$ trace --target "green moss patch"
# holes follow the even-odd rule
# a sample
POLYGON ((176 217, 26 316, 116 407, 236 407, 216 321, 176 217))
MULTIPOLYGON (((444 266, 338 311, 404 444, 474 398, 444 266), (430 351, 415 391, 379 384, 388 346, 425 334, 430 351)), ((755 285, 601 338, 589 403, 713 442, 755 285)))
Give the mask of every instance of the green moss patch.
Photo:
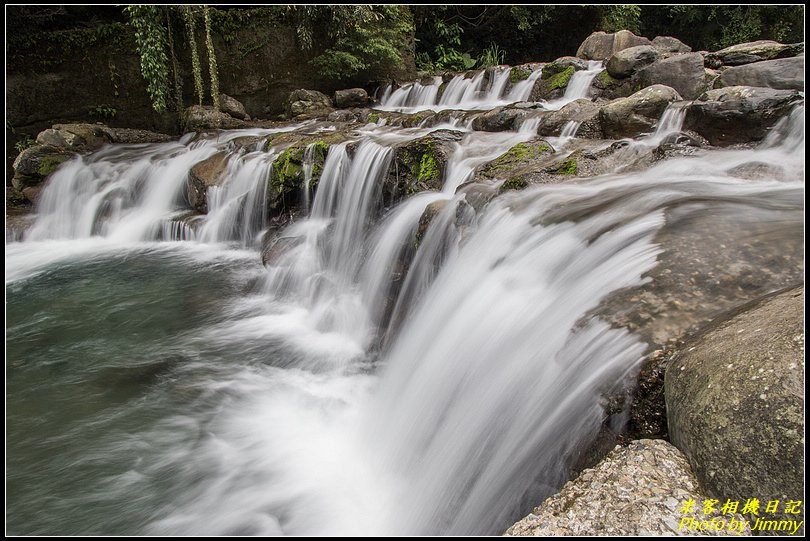
POLYGON ((569 66, 569 67, 562 71, 553 75, 547 79, 546 83, 546 87, 551 90, 561 89, 567 86, 575 70, 573 66, 569 66))
POLYGON ((46 156, 42 158, 37 168, 37 173, 44 177, 49 175, 55 171, 61 164, 69 158, 69 156, 59 155, 54 155, 50 156, 46 156))
POLYGON ((510 190, 521 190, 527 187, 529 183, 521 176, 512 176, 505 181, 499 188, 499 193, 503 193, 510 190))
POLYGON ((563 162, 555 171, 555 173, 565 175, 575 175, 578 170, 577 161, 573 158, 569 158, 563 162))
POLYGON ((531 74, 531 71, 526 69, 520 68, 513 68, 510 72, 510 81, 513 85, 521 81, 528 79, 531 74))

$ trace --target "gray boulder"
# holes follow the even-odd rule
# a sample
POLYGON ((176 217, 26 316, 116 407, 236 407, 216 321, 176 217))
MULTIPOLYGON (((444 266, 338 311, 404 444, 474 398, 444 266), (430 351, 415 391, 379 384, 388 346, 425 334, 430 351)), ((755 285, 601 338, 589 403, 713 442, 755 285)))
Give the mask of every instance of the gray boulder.
POLYGON ((351 89, 339 90, 335 92, 335 105, 340 108, 359 107, 364 107, 370 102, 370 98, 365 90, 361 88, 353 88, 351 89))
POLYGON ((251 120, 243 104, 234 98, 223 93, 220 96, 220 111, 240 120, 251 120))
POLYGON ((78 151, 87 152, 98 149, 104 145, 114 142, 106 126, 95 124, 78 123, 76 124, 58 124, 49 129, 44 130, 37 135, 36 142, 42 145, 46 145, 78 151))
POLYGON ((804 57, 789 58, 770 60, 728 68, 721 73, 718 80, 715 84, 716 87, 741 86, 766 87, 777 89, 783 89, 804 90, 804 57))
POLYGON ((639 69, 652 63, 658 58, 658 51, 653 46, 647 45, 640 45, 621 50, 615 53, 608 59, 606 66, 607 71, 612 77, 619 78, 624 78, 628 77, 639 69))
POLYGON ((39 185, 64 162, 78 154, 74 151, 61 147, 40 144, 25 149, 17 156, 13 163, 14 174, 12 180, 12 184, 14 188, 24 193, 25 188, 39 185))
POLYGON ((293 117, 302 115, 311 116, 327 116, 333 109, 333 104, 329 97, 319 91, 300 89, 290 93, 286 103, 286 111, 289 116, 293 117))
POLYGON ((516 129, 524 118, 528 115, 527 111, 516 108, 508 107, 498 107, 476 116, 473 120, 472 126, 474 130, 491 132, 508 131, 516 129))
POLYGON ((234 129, 246 127, 246 123, 218 110, 211 106, 204 106, 194 105, 189 107, 184 111, 183 118, 183 122, 184 128, 188 131, 211 129, 234 129))
POLYGON ((758 141, 764 138, 770 128, 781 118, 789 113, 794 104, 803 100, 801 93, 795 90, 781 90, 757 87, 735 86, 707 91, 698 100, 691 103, 687 108, 684 124, 685 129, 694 130, 714 145, 726 145, 758 141))
POLYGON ((708 494, 722 501, 756 497, 762 502, 780 500, 779 513, 764 515, 769 520, 802 520, 804 515, 781 515, 787 500, 803 500, 804 489, 804 286, 765 299, 724 320, 717 321, 701 336, 695 339, 667 367, 665 381, 668 425, 671 441, 686 454, 702 486, 708 494))
POLYGON ((668 36, 657 36, 652 41, 652 45, 661 53, 684 53, 693 51, 690 47, 676 38, 668 36))
POLYGON ((678 101, 682 98, 674 89, 663 85, 657 84, 643 89, 626 98, 619 98, 603 106, 599 112, 602 129, 606 137, 615 138, 634 137, 643 133, 650 132, 668 105, 674 101, 678 101))
POLYGON ((505 536, 588 536, 601 535, 624 536, 729 535, 727 527, 720 531, 702 531, 697 528, 701 521, 710 521, 714 518, 724 520, 727 526, 733 518, 737 534, 752 535, 743 517, 737 514, 711 516, 703 513, 704 496, 684 455, 675 447, 663 440, 642 439, 630 442, 626 447, 617 446, 594 467, 583 471, 578 477, 564 485, 560 492, 548 498, 530 514, 509 528, 505 536), (685 513, 681 509, 688 500, 696 501, 693 511, 685 513))
POLYGON ((224 174, 226 169, 228 152, 220 151, 212 156, 196 164, 190 169, 186 182, 185 197, 190 207, 204 214, 208 212, 207 201, 207 188, 213 186, 219 186, 224 179, 224 174))
POLYGON ((716 68, 722 65, 733 66, 742 65, 765 60, 795 56, 804 50, 804 43, 788 45, 769 40, 759 40, 757 41, 737 44, 718 51, 705 54, 708 67, 716 68))
POLYGON ((537 134, 547 136, 559 136, 568 122, 576 122, 580 124, 577 133, 577 137, 588 138, 602 138, 602 131, 599 116, 600 105, 586 99, 579 99, 567 104, 557 111, 540 112, 537 134))
POLYGON ((622 30, 615 33, 606 33, 601 31, 593 33, 581 44, 575 56, 589 60, 598 60, 602 61, 606 60, 615 53, 624 49, 640 45, 651 45, 652 42, 647 38, 638 36, 627 30, 622 30))
POLYGON ((689 100, 697 98, 700 94, 706 90, 706 83, 703 58, 699 53, 684 53, 661 59, 639 70, 634 79, 641 88, 656 84, 668 86, 675 89, 683 98, 689 100))

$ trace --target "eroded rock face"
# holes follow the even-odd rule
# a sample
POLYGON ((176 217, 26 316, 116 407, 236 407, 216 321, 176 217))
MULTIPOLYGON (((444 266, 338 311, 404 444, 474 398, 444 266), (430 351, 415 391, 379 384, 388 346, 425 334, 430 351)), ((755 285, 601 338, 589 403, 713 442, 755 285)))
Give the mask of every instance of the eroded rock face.
POLYGON ((648 38, 638 36, 627 30, 622 30, 615 33, 596 32, 590 35, 580 46, 575 56, 589 60, 598 60, 602 61, 606 60, 615 53, 624 49, 641 45, 651 45, 652 43, 648 38))
POLYGON ((548 498, 530 514, 509 528, 505 535, 512 536, 609 535, 642 536, 675 535, 707 535, 752 534, 744 519, 739 514, 715 515, 710 516, 703 513, 704 496, 685 457, 677 448, 662 440, 643 439, 630 442, 626 447, 618 446, 593 468, 584 470, 577 478, 565 484, 559 493, 548 498), (733 518, 736 529, 732 532, 726 526, 723 530, 701 531, 691 526, 713 518, 725 520, 727 526, 733 518), (683 506, 692 499, 694 511, 683 513, 683 506))
MULTIPOLYGON (((25 189, 39 185, 64 162, 78 154, 68 149, 49 145, 36 145, 22 151, 14 161, 13 166, 15 172, 12 181, 13 187, 24 195, 30 202, 35 200, 25 194, 25 189)), ((33 196, 39 193, 28 191, 33 196)))
POLYGON ((250 117, 242 103, 234 98, 223 93, 224 94, 220 94, 220 110, 234 118, 241 120, 250 120, 250 117))
POLYGON ((234 118, 228 114, 218 110, 211 106, 205 106, 193 105, 185 110, 183 116, 183 125, 186 131, 202 130, 207 129, 236 129, 246 127, 246 124, 241 120, 234 118))
POLYGON ((357 107, 364 107, 370 102, 370 98, 365 90, 361 88, 353 88, 351 89, 339 90, 335 92, 335 105, 340 108, 357 107))
POLYGON ((800 92, 793 90, 779 90, 767 88, 740 86, 734 86, 709 91, 700 96, 699 100, 692 103, 687 107, 684 128, 694 130, 714 145, 726 145, 758 141, 765 137, 768 131, 779 119, 788 114, 794 105, 802 100, 800 92))
POLYGON ((327 116, 333 109, 333 104, 329 97, 318 91, 313 90, 299 89, 290 93, 286 103, 286 111, 289 116, 296 117, 303 115, 310 116, 327 116))
POLYGON ((691 47, 685 44, 676 38, 668 36, 657 36, 652 41, 652 45, 661 53, 684 53, 692 51, 691 47))
POLYGON ((804 50, 804 43, 788 45, 770 40, 761 40, 752 42, 737 44, 718 51, 705 54, 708 67, 733 66, 748 64, 765 60, 795 56, 804 50))
POLYGON ((715 85, 716 87, 741 86, 766 87, 776 89, 803 90, 805 86, 804 77, 804 57, 799 57, 763 61, 729 68, 721 73, 715 85))
POLYGON ((608 60, 606 64, 606 69, 611 76, 617 78, 624 78, 628 77, 643 67, 652 63, 658 58, 659 54, 655 47, 648 45, 641 45, 621 50, 613 54, 608 60))
POLYGON ((590 138, 602 138, 602 131, 599 116, 600 105, 586 99, 579 99, 567 104, 557 111, 540 112, 537 134, 547 136, 559 136, 563 128, 570 122, 576 122, 580 124, 576 133, 577 137, 590 138))
POLYGON ((672 88, 662 85, 654 85, 643 89, 626 98, 617 99, 603 106, 600 111, 600 119, 603 131, 606 136, 612 138, 634 137, 643 133, 649 132, 658 121, 662 113, 670 103, 681 99, 678 93, 672 88))
MULTIPOLYGON (((674 444, 686 454, 702 486, 707 493, 719 499, 743 499, 757 497, 762 502, 800 500, 804 491, 804 286, 768 298, 724 320, 717 321, 669 364, 666 372, 665 387, 669 433, 674 444)), ((768 516, 780 520, 803 520, 803 514, 779 516, 784 507, 780 506, 780 514, 768 516)))
POLYGON ((207 188, 213 186, 219 186, 224 179, 224 173, 226 169, 228 153, 222 151, 215 154, 209 158, 194 165, 191 169, 187 178, 186 185, 186 200, 191 207, 204 214, 208 212, 207 197, 207 188))
POLYGON ((674 89, 685 99, 690 100, 696 98, 707 89, 703 58, 699 53, 685 53, 658 60, 638 71, 635 82, 642 87, 659 84, 668 86, 674 89))
POLYGON ((481 131, 495 132, 500 131, 508 131, 517 129, 522 121, 527 115, 527 111, 509 107, 498 107, 475 117, 472 124, 474 130, 481 131))

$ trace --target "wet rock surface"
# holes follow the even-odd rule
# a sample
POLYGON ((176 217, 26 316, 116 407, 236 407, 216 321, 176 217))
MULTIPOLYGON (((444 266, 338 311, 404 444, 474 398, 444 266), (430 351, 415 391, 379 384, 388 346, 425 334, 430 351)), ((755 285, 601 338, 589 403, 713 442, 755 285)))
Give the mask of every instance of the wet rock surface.
POLYGON ((733 534, 751 535, 750 529, 741 515, 735 514, 704 514, 702 505, 705 498, 685 457, 677 448, 662 440, 643 439, 630 442, 626 447, 618 446, 593 468, 584 470, 577 478, 565 484, 559 493, 547 499, 530 514, 509 528, 504 535, 511 536, 609 535, 643 536, 668 535, 730 535, 728 526, 734 519, 736 527, 733 534), (703 531, 698 529, 701 521, 725 520, 723 530, 708 529, 703 531), (690 500, 695 503, 693 511, 684 513, 683 506, 690 500))
MULTIPOLYGON (((738 309, 736 313, 716 321, 698 337, 688 342, 685 349, 669 365, 666 372, 666 398, 670 439, 685 453, 707 493, 718 498, 742 499, 756 497, 763 501, 778 500, 782 502, 801 500, 804 489, 804 326, 804 287, 799 287, 738 309)), ((779 520, 803 520, 803 514, 784 513, 781 507, 767 518, 779 520)))

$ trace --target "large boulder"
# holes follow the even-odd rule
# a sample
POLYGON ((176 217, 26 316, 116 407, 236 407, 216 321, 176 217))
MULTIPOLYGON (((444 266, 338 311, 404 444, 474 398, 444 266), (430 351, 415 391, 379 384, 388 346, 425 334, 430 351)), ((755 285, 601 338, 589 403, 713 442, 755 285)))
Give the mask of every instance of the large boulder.
POLYGON ((686 454, 702 487, 709 495, 720 500, 743 500, 755 497, 763 503, 779 499, 779 512, 763 515, 769 520, 802 520, 804 514, 783 514, 786 502, 804 499, 804 286, 771 297, 714 324, 685 348, 682 354, 671 361, 666 371, 665 388, 670 440, 686 454))
POLYGON ((35 145, 24 150, 17 156, 13 163, 14 174, 12 180, 12 184, 14 188, 24 193, 25 188, 36 186, 40 184, 64 162, 78 154, 68 149, 50 145, 35 145))
POLYGON ((309 117, 322 116, 328 115, 333 109, 333 104, 329 97, 322 93, 314 90, 299 89, 290 93, 286 102, 285 110, 289 116, 294 117, 304 115, 309 117))
POLYGON ((186 182, 186 187, 185 194, 186 200, 190 207, 204 214, 208 212, 207 199, 207 191, 209 187, 221 185, 223 180, 228 160, 228 152, 220 151, 212 156, 196 164, 190 169, 186 182))
POLYGON ((220 111, 240 120, 251 120, 243 104, 239 101, 232 97, 222 93, 220 96, 220 111))
POLYGON ((702 56, 698 53, 684 53, 661 59, 639 70, 635 78, 636 83, 642 88, 648 86, 657 84, 672 87, 685 99, 689 100, 697 98, 700 94, 706 90, 706 79, 702 56))
POLYGON ((715 85, 717 87, 740 86, 767 87, 777 89, 783 89, 804 90, 804 56, 764 61, 728 68, 721 73, 715 85))
POLYGON ((560 492, 548 498, 530 514, 509 528, 505 536, 592 536, 596 535, 629 536, 714 535, 750 535, 751 531, 743 517, 735 513, 722 515, 718 511, 713 516, 703 513, 704 496, 684 455, 675 447, 663 440, 642 439, 630 442, 626 447, 618 446, 593 468, 584 470, 577 478, 565 484, 560 492), (690 511, 684 512, 684 506, 690 501, 694 502, 690 511), (714 525, 711 529, 701 529, 701 523, 714 525), (714 526, 724 520, 723 530, 714 526))
POLYGON ((693 51, 690 47, 676 38, 668 36, 657 36, 652 41, 652 46, 661 53, 684 53, 693 51))
POLYGON ((615 53, 608 59, 606 66, 607 71, 612 77, 619 78, 624 78, 628 77, 641 68, 654 62, 658 57, 658 51, 653 46, 647 45, 640 45, 621 50, 615 53))
POLYGON ((339 90, 335 92, 335 105, 340 108, 361 107, 365 107, 371 101, 366 91, 361 88, 353 88, 351 89, 339 90))
POLYGON ((83 152, 87 152, 98 149, 107 144, 113 142, 112 137, 104 125, 79 123, 77 124, 58 124, 49 129, 44 130, 37 135, 36 143, 83 152))
POLYGON ((183 126, 186 131, 195 131, 211 129, 234 129, 246 127, 244 122, 210 106, 204 106, 194 105, 189 107, 184 111, 183 118, 183 126))
POLYGON ((593 33, 581 44, 577 52, 576 56, 583 59, 604 61, 617 52, 624 49, 640 45, 651 45, 652 42, 647 38, 638 36, 627 30, 622 30, 615 33, 606 33, 601 31, 593 33))
POLYGON ((554 148, 542 138, 515 144, 510 149, 493 160, 482 165, 476 171, 475 180, 480 182, 486 179, 497 179, 506 180, 523 176, 528 173, 545 169, 554 161, 554 148))
POLYGON ((528 115, 527 111, 510 107, 497 107, 489 111, 480 114, 473 119, 472 126, 474 130, 479 131, 497 132, 498 131, 509 131, 517 129, 522 121, 528 115))
POLYGON ((463 137, 464 133, 450 130, 437 130, 423 137, 395 145, 393 159, 383 185, 385 205, 394 204, 404 198, 425 190, 432 190, 441 191, 448 162, 454 151, 455 146, 463 137))
POLYGON ((680 95, 672 88, 662 85, 654 85, 643 89, 626 98, 619 98, 603 106, 599 112, 602 129, 606 137, 615 138, 634 137, 643 133, 650 132, 661 116, 663 112, 670 103, 681 100, 680 95))
POLYGON ((610 100, 630 96, 634 91, 634 86, 632 78, 624 78, 620 79, 611 76, 606 69, 602 71, 593 79, 590 90, 590 95, 598 99, 605 99, 610 100))
POLYGON ((794 105, 804 99, 799 91, 741 86, 732 86, 708 91, 687 107, 683 128, 693 130, 703 136, 713 145, 726 145, 758 141, 764 138, 770 128, 781 118, 788 114, 794 105))
POLYGON ((722 65, 733 66, 742 65, 765 60, 795 56, 804 50, 804 43, 788 45, 769 40, 761 40, 734 45, 715 52, 706 53, 706 62, 709 67, 716 68, 722 65))
POLYGON ((578 137, 589 138, 602 138, 602 131, 599 116, 600 105, 586 99, 578 99, 555 111, 545 111, 540 113, 537 134, 545 136, 559 136, 569 122, 579 123, 579 127, 576 133, 578 137))

